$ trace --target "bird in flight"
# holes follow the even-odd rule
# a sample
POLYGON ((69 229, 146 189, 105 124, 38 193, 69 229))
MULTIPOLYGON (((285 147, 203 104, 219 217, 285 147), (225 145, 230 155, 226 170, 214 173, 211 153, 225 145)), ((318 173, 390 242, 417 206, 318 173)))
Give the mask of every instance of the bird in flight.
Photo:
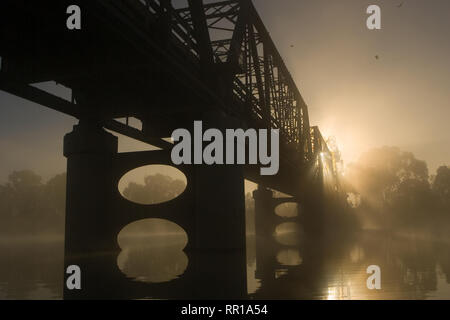
POLYGON ((379 60, 380 57, 377 55, 375 57, 376 60, 379 60))
POLYGON ((404 5, 404 1, 402 2, 398 5, 396 6, 399 8, 400 8, 404 5))

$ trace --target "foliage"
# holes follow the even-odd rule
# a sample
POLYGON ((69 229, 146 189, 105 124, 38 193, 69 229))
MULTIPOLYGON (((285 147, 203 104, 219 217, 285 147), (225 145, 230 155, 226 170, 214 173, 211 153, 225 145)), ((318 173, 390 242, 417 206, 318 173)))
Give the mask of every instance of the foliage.
POLYGON ((123 193, 126 198, 138 203, 160 203, 165 202, 174 198, 181 194, 184 190, 186 186, 185 183, 181 180, 174 179, 169 176, 160 174, 148 176, 144 178, 144 186, 133 182, 128 184, 128 186, 123 193))
POLYGON ((40 176, 29 170, 16 171, 9 175, 8 182, 4 185, 0 185, 0 218, 1 222, 0 229, 5 233, 21 233, 54 232, 59 233, 62 231, 64 222, 65 201, 66 178, 65 174, 57 175, 46 183, 43 183, 40 176))
POLYGON ((450 211, 448 198, 450 187, 450 176, 448 167, 441 167, 432 185, 426 162, 419 160, 410 152, 404 152, 395 147, 384 147, 371 150, 361 156, 357 163, 349 165, 346 176, 345 183, 348 192, 359 195, 361 200, 360 210, 378 220, 377 222, 391 227, 398 226, 419 225, 436 217, 450 211))
POLYGON ((438 197, 440 201, 440 205, 444 207, 450 208, 450 167, 442 166, 437 170, 437 174, 434 179, 432 187, 434 192, 438 197))

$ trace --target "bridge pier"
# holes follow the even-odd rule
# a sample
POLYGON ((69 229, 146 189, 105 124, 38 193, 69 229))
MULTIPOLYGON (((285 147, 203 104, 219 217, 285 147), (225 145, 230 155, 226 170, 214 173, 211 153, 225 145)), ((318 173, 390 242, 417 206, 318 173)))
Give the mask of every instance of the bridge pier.
MULTIPOLYGON (((96 299, 109 297, 115 292, 111 288, 119 274, 116 262, 117 254, 120 250, 117 244, 117 231, 114 219, 114 215, 109 206, 113 203, 114 187, 112 180, 113 155, 116 154, 118 145, 117 138, 103 130, 101 126, 93 122, 82 120, 74 127, 73 131, 64 137, 64 154, 67 159, 67 184, 66 207, 65 236, 65 271, 69 265, 78 265, 81 270, 81 290, 69 290, 64 282, 64 299, 96 299)), ((70 275, 65 274, 65 280, 70 275)))
MULTIPOLYGON (((195 259, 197 274, 196 289, 196 298, 207 299, 244 299, 247 295, 246 238, 245 207, 245 184, 243 166, 237 165, 204 165, 195 167, 195 209, 196 221, 195 240, 195 259)), ((205 130, 212 128, 223 130, 235 128, 237 125, 235 120, 220 113, 208 113, 203 120, 205 130)))
POLYGON ((194 259, 196 274, 196 298, 205 299, 244 299, 247 294, 246 254, 245 215, 244 181, 242 169, 238 167, 218 166, 214 167, 201 167, 196 169, 195 213, 196 217, 194 259))
POLYGON ((301 224, 305 233, 302 239, 302 245, 307 247, 313 242, 315 243, 321 236, 322 213, 322 204, 317 202, 323 201, 320 191, 320 182, 311 190, 302 195, 300 199, 296 198, 274 198, 272 191, 261 186, 252 194, 255 200, 255 220, 256 242, 256 271, 255 276, 265 284, 269 284, 276 279, 276 270, 284 268, 277 260, 277 255, 280 249, 291 247, 278 243, 274 237, 277 226, 281 225, 283 221, 301 224), (275 209, 283 203, 298 203, 298 216, 290 218, 283 218, 277 215, 275 209))
MULTIPOLYGON (((64 154, 67 159, 67 198, 66 205, 65 270, 73 264, 81 268, 81 290, 70 290, 64 284, 64 299, 110 299, 127 297, 127 280, 117 267, 117 257, 120 252, 116 237, 125 224, 115 205, 120 196, 117 191, 116 174, 117 148, 118 144, 117 137, 104 131, 99 123, 83 120, 64 138, 64 154)), ((186 197, 186 209, 192 208, 193 224, 186 230, 189 236, 188 253, 190 257, 189 278, 185 286, 186 298, 203 299, 242 299, 247 297, 245 204, 243 166, 206 165, 192 167, 192 172, 189 190, 190 196, 186 197)), ((204 122, 206 126, 225 129, 235 125, 234 120, 223 116, 213 115, 204 122)), ((157 214, 158 206, 148 215, 157 214)), ((187 212, 177 212, 173 214, 185 215, 187 212)))
POLYGON ((304 214, 302 218, 305 231, 308 236, 316 239, 321 237, 323 233, 324 223, 324 204, 325 200, 324 191, 324 184, 322 167, 320 166, 318 177, 312 181, 309 191, 302 197, 302 201, 304 209, 304 214))

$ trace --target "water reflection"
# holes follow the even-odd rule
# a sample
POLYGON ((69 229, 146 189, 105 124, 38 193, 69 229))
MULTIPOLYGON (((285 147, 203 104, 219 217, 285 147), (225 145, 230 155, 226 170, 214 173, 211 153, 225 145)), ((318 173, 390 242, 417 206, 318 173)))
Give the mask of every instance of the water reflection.
POLYGON ((280 244, 287 246, 298 246, 300 243, 302 235, 302 230, 300 226, 296 223, 287 222, 289 223, 284 223, 280 225, 276 228, 274 236, 276 241, 280 244))
MULTIPOLYGON (((303 239, 296 245, 276 251, 273 259, 266 266, 264 273, 258 271, 261 267, 256 259, 256 247, 254 237, 249 237, 247 243, 247 265, 249 297, 268 299, 438 299, 450 299, 450 247, 448 243, 439 242, 410 235, 402 236, 378 232, 364 232, 341 239, 303 239), (380 265, 382 272, 382 291, 369 291, 366 286, 367 275, 366 268, 373 264, 380 265)), ((19 241, 4 240, 0 241, 0 299, 60 299, 62 295, 63 273, 63 248, 62 239, 31 239, 19 241)), ((128 238, 121 243, 123 251, 118 260, 118 265, 127 276, 145 282, 159 282, 168 281, 181 276, 189 263, 183 251, 183 239, 172 234, 159 235, 145 241, 128 238)))
POLYGON ((62 295, 63 269, 63 256, 64 248, 62 238, 32 237, 25 238, 21 237, 20 239, 0 239, 0 299, 60 299, 62 295))
POLYGON ((281 265, 286 266, 297 266, 301 264, 303 260, 302 259, 300 255, 300 253, 298 249, 283 249, 278 252, 277 256, 277 260, 281 265))
POLYGON ((161 236, 157 237, 147 237, 148 242, 143 242, 140 238, 136 243, 124 248, 118 258, 118 264, 119 268, 128 278, 147 283, 159 283, 168 282, 182 276, 188 265, 188 256, 177 246, 164 244, 164 237, 161 236))
POLYGON ((183 251, 186 246, 188 241, 186 233, 182 228, 175 224, 165 220, 155 219, 147 219, 132 223, 126 227, 119 233, 118 238, 119 245, 122 250, 117 260, 118 268, 129 278, 146 283, 159 283, 168 282, 179 277, 184 273, 188 266, 189 261, 187 256, 183 251))
MULTIPOLYGON (((278 298, 273 293, 282 294, 285 299, 366 299, 425 299, 429 298, 450 299, 450 291, 448 267, 450 245, 443 243, 437 243, 431 240, 427 240, 375 232, 365 232, 343 241, 335 242, 326 240, 320 253, 317 246, 304 247, 306 257, 298 268, 290 269, 283 277, 262 279, 260 288, 254 293, 257 298, 278 298), (380 266, 382 271, 382 290, 370 291, 366 286, 367 275, 366 271, 367 267, 374 264, 380 266), (302 290, 305 285, 309 287, 309 291, 302 290)), ((278 274, 280 269, 274 269, 273 274, 278 274)))

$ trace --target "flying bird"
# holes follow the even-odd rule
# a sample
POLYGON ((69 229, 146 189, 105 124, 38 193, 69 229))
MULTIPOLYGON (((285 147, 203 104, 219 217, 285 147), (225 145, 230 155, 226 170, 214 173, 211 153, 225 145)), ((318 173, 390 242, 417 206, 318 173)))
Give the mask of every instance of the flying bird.
POLYGON ((377 55, 375 56, 376 60, 379 60, 380 57, 377 55))
POLYGON ((399 8, 400 8, 404 5, 404 1, 402 2, 398 5, 396 6, 399 8))

